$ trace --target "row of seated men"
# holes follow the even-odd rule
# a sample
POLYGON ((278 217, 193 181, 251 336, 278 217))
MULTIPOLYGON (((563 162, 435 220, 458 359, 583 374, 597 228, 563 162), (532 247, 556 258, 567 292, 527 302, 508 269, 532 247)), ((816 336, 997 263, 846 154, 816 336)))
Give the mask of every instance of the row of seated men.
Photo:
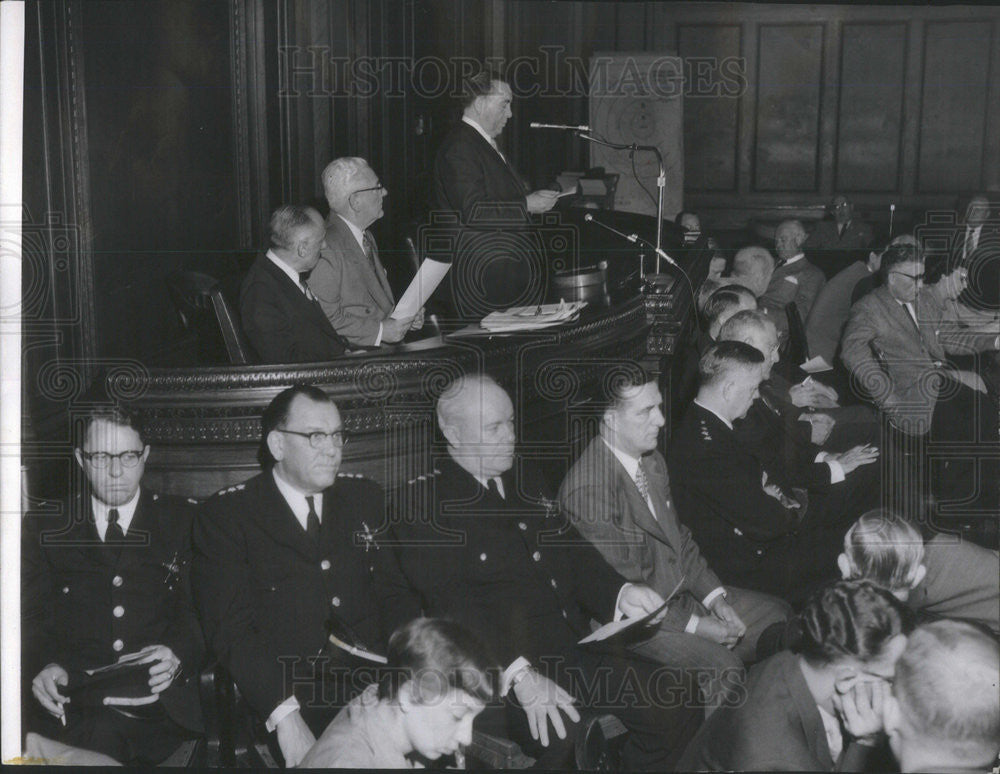
MULTIPOLYGON (((776 234, 777 262, 763 246, 739 249, 727 270, 718 260, 715 273, 700 289, 703 326, 699 352, 733 311, 757 305, 769 315, 781 338, 789 336, 786 307, 793 305, 805 322, 809 354, 822 358, 834 371, 822 378, 839 387, 846 401, 871 403, 902 435, 965 451, 965 459, 943 456, 930 471, 936 498, 994 514, 1000 505, 997 481, 1000 471, 991 449, 998 442, 998 373, 1000 369, 1000 300, 1000 240, 990 230, 976 197, 970 207, 960 245, 952 255, 933 255, 929 258, 911 235, 899 235, 886 247, 868 252, 865 259, 849 264, 828 281, 808 259, 806 231, 797 220, 779 224, 776 234)), ((799 399, 796 406, 822 413, 798 414, 796 418, 811 422, 816 436, 817 424, 837 405, 799 399)), ((783 373, 803 376, 796 363, 784 363, 783 373)), ((687 369, 693 373, 697 353, 687 369)))
MULTIPOLYGON (((710 346, 700 362, 700 388, 665 459, 655 448, 663 420, 659 385, 637 366, 626 364, 606 383, 600 429, 555 491, 517 446, 515 409, 506 390, 485 374, 460 376, 441 393, 435 410, 444 448, 431 469, 386 498, 374 482, 339 470, 346 436, 338 408, 322 390, 306 385, 286 389, 263 411, 260 473, 199 503, 149 492, 141 483, 149 449, 136 418, 120 407, 91 414, 75 454, 88 486, 61 509, 27 515, 24 524, 23 627, 28 726, 41 739, 132 763, 154 763, 201 726, 196 681, 208 658, 226 667, 285 765, 376 767, 447 755, 468 740, 469 725, 513 739, 543 768, 565 768, 602 713, 617 715, 627 730, 619 755, 625 769, 789 767, 828 770, 858 757, 886 729, 904 766, 988 767, 997 754, 998 698, 982 688, 997 680, 997 640, 971 626, 938 622, 915 633, 909 662, 904 651, 913 616, 965 618, 999 632, 998 553, 938 535, 923 536, 903 520, 876 510, 857 524, 865 501, 836 492, 871 463, 871 448, 825 457, 808 482, 779 454, 762 459, 736 441, 736 426, 755 403, 772 358, 750 343, 730 339, 710 346), (496 695, 475 689, 443 718, 422 713, 380 735, 370 718, 391 719, 422 702, 376 669, 343 659, 344 648, 390 654, 404 668, 400 642, 424 641, 423 615, 449 619, 483 643, 496 673, 496 695), (137 653, 139 684, 110 692, 88 687, 87 671, 137 653), (648 617, 639 627, 593 646, 578 644, 597 622, 648 617), (890 696, 886 684, 900 655, 916 676, 890 696), (960 674, 934 672, 949 649, 971 667, 960 674), (385 712, 363 709, 385 700, 385 712)), ((450 676, 433 696, 482 681, 450 676)))

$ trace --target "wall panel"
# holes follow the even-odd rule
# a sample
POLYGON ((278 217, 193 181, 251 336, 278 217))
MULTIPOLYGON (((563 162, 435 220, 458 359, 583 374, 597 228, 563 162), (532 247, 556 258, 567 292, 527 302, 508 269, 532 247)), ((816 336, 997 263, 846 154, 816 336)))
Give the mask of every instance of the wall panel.
POLYGON ((761 24, 759 30, 757 80, 758 85, 753 187, 755 191, 815 191, 817 187, 817 173, 824 29, 822 25, 761 24))
POLYGON ((901 163, 902 119, 907 49, 907 29, 905 23, 850 23, 843 26, 841 45, 835 188, 852 191, 894 191, 898 188, 901 163))

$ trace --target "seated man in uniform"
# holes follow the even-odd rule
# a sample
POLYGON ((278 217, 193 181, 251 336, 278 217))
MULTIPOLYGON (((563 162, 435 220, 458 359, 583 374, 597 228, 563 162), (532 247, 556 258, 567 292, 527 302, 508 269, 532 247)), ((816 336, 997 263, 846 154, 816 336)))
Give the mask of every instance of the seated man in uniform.
POLYGON ((969 624, 945 620, 921 625, 912 633, 896 666, 892 690, 884 709, 884 723, 890 746, 903 772, 923 772, 996 771, 1000 744, 1000 648, 997 641, 969 624))
POLYGON ((650 664, 603 646, 578 646, 577 641, 590 632, 590 621, 606 622, 613 618, 643 616, 661 607, 662 597, 647 586, 626 583, 588 542, 557 516, 557 505, 529 460, 515 457, 514 410, 507 393, 489 377, 463 376, 446 389, 437 403, 438 424, 448 444, 433 473, 419 477, 399 493, 393 526, 403 572, 421 594, 426 614, 451 617, 494 647, 504 670, 501 689, 508 702, 484 712, 477 727, 515 740, 544 767, 565 767, 568 741, 581 734, 578 709, 616 713, 631 732, 622 752, 625 768, 662 770, 671 766, 700 720, 689 678, 677 670, 654 671, 650 664), (631 698, 619 700, 624 690, 631 698))
POLYGON ((809 253, 811 262, 822 270, 828 280, 854 261, 859 260, 872 243, 873 236, 871 227, 855 215, 853 204, 844 194, 838 194, 833 197, 828 207, 833 220, 823 220, 817 223, 805 244, 805 249, 809 253))
POLYGON ((333 328, 307 284, 308 275, 316 267, 325 232, 321 216, 312 208, 287 205, 276 209, 270 220, 270 249, 256 258, 241 285, 239 305, 242 325, 250 345, 263 363, 291 363, 327 361, 342 355, 347 349, 345 341, 333 328))
POLYGON ((383 215, 383 201, 388 192, 364 159, 345 156, 329 163, 322 173, 324 192, 331 209, 319 261, 309 277, 309 286, 336 331, 353 346, 377 346, 400 341, 412 327, 422 327, 422 318, 393 319, 389 317, 395 302, 370 226, 383 215))
POLYGON ((356 638, 354 644, 383 653, 391 630, 420 612, 406 588, 392 585, 399 572, 392 567, 392 552, 380 549, 373 535, 384 519, 384 498, 379 486, 363 477, 339 472, 345 436, 340 414, 331 399, 317 387, 299 385, 279 392, 262 416, 261 461, 266 470, 244 483, 224 489, 205 502, 194 529, 195 555, 193 571, 196 600, 211 650, 235 680, 250 707, 275 737, 286 766, 295 766, 336 713, 362 686, 354 685, 348 668, 326 670, 324 660, 309 663, 326 645, 329 633, 356 638))
POLYGON ((739 699, 743 663, 757 661, 775 652, 791 609, 778 598, 722 584, 703 557, 689 530, 680 523, 674 509, 666 464, 656 447, 659 432, 665 423, 659 386, 637 366, 612 383, 598 434, 568 473, 559 491, 560 505, 578 531, 593 544, 619 573, 629 581, 648 584, 662 596, 676 595, 666 616, 654 636, 633 646, 634 651, 659 663, 704 670, 706 707, 713 708, 728 698, 739 699))
POLYGON ((26 728, 63 744, 96 751, 128 765, 155 765, 167 757, 180 743, 202 729, 198 683, 205 647, 190 595, 189 571, 192 505, 178 498, 158 495, 140 485, 149 451, 136 416, 118 407, 91 411, 84 423, 82 443, 75 450, 76 461, 85 473, 86 489, 73 495, 59 512, 50 515, 29 513, 24 519, 22 573, 23 673, 37 702, 26 715, 26 728), (138 653, 140 664, 149 664, 148 674, 139 675, 140 685, 116 686, 125 694, 74 696, 85 670, 114 664, 120 657, 138 653))

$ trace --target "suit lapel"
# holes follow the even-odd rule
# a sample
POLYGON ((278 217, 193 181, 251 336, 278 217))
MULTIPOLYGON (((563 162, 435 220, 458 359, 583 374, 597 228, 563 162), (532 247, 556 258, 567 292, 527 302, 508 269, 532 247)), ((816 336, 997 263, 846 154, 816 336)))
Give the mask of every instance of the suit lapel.
POLYGON ((643 464, 650 490, 650 494, 657 511, 656 527, 660 533, 675 550, 679 550, 680 544, 680 536, 676 529, 676 521, 671 516, 671 509, 664 496, 664 492, 668 491, 669 485, 665 473, 665 468, 662 472, 659 465, 654 464, 651 455, 647 455, 643 464))
MULTIPOLYGON (((666 542, 666 536, 654 514, 650 511, 648 503, 639 491, 635 482, 621 463, 600 437, 594 441, 598 444, 602 459, 601 465, 604 469, 613 471, 612 476, 616 477, 625 495, 630 507, 629 509, 636 526, 660 542, 666 542)), ((647 472, 647 481, 654 504, 658 504, 656 497, 652 495, 652 489, 659 484, 649 476, 645 466, 643 470, 647 472)), ((609 475, 609 484, 611 479, 609 475)))
POLYGON ((515 181, 519 189, 524 190, 525 188, 524 182, 507 161, 505 156, 503 156, 477 131, 472 127, 462 122, 463 128, 473 136, 478 143, 483 157, 491 163, 503 168, 508 175, 515 181))
POLYGON ((268 272, 276 282, 280 290, 289 302, 305 310, 307 321, 320 328, 324 333, 336 335, 318 302, 308 300, 300 287, 296 284, 265 255, 261 259, 263 263, 264 271, 268 272))
POLYGON ((337 237, 342 254, 355 265, 375 303, 384 308, 393 306, 391 291, 384 276, 384 270, 378 257, 377 248, 374 267, 348 227, 337 214, 331 214, 331 224, 337 237))

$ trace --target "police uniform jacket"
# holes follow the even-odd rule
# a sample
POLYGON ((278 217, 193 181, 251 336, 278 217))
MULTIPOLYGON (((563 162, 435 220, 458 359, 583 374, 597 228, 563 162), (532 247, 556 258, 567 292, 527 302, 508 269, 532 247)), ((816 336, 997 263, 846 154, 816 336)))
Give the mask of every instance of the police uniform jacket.
POLYGON ((681 520, 688 526, 703 555, 712 568, 725 583, 768 592, 783 593, 789 556, 793 549, 797 516, 762 489, 762 467, 754 454, 737 440, 735 433, 711 412, 693 403, 672 437, 667 457, 676 507, 681 520))
MULTIPOLYGON (((196 601, 211 650, 231 674, 252 708, 264 719, 293 692, 286 689, 285 667, 279 657, 303 659, 296 672, 306 670, 305 659, 317 655, 328 640, 327 623, 334 613, 368 647, 383 654, 392 627, 419 614, 407 605, 413 600, 386 583, 389 573, 381 571, 393 555, 380 547, 376 534, 384 520, 384 497, 378 484, 358 476, 340 473, 332 486, 323 492, 320 540, 311 541, 278 489, 270 469, 238 485, 220 491, 205 502, 194 528, 195 555, 193 572, 196 601)), ((300 703, 309 701, 316 684, 295 684, 300 703)))
POLYGON ((580 638, 590 632, 591 617, 601 623, 611 620, 624 579, 607 564, 598 552, 559 516, 557 506, 544 484, 527 469, 513 469, 502 476, 506 499, 484 487, 449 457, 442 457, 433 473, 419 477, 398 492, 394 530, 399 540, 400 565, 410 582, 422 595, 427 615, 450 617, 480 635, 505 667, 521 655, 537 665, 540 656, 569 653, 580 638))
POLYGON ((27 514, 22 534, 23 679, 29 683, 44 666, 54 662, 68 671, 89 669, 114 663, 119 657, 157 643, 169 647, 181 662, 182 670, 159 698, 172 720, 190 730, 201 730, 202 718, 197 685, 204 655, 204 642, 191 599, 190 576, 192 504, 180 498, 158 495, 143 488, 124 543, 120 549, 102 542, 96 529, 89 492, 68 501, 57 512, 27 514))

